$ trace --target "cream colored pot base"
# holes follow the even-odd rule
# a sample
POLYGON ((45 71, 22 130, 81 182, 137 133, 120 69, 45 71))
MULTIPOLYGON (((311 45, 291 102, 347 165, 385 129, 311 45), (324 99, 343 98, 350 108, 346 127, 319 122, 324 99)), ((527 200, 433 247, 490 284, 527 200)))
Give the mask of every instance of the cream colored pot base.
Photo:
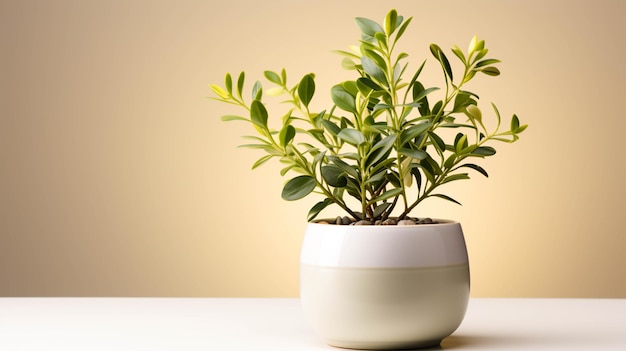
POLYGON ((331 345, 344 348, 365 349, 397 349, 422 348, 436 346, 459 326, 464 316, 469 296, 469 264, 462 264, 434 267, 406 268, 361 268, 329 267, 301 264, 301 298, 308 318, 331 345))

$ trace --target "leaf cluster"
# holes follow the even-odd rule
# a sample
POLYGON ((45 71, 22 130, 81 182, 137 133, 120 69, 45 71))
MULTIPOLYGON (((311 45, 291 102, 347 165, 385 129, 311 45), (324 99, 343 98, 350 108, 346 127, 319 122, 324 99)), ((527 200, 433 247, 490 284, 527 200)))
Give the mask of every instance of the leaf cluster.
POLYGON ((337 83, 329 90, 333 104, 328 110, 314 111, 310 109, 316 89, 315 73, 306 74, 293 85, 288 84, 286 71, 264 71, 264 77, 272 86, 264 93, 261 81, 254 82, 248 96, 244 97, 246 77, 243 71, 236 78, 230 74, 226 74, 223 86, 211 84, 216 100, 242 107, 244 114, 222 116, 223 121, 244 121, 250 123, 256 132, 254 136, 244 136, 251 142, 240 146, 262 150, 266 153, 253 164, 253 169, 272 159, 278 159, 282 165, 281 176, 296 173, 283 185, 282 198, 289 201, 300 199, 312 193, 321 194, 324 198, 310 209, 308 219, 313 220, 323 210, 334 203, 356 219, 383 220, 396 213, 398 218, 404 218, 425 199, 435 197, 458 203, 458 201, 440 191, 442 185, 455 181, 469 179, 471 171, 487 177, 488 172, 474 161, 495 155, 494 142, 514 143, 527 127, 514 114, 505 128, 498 108, 493 103, 490 123, 485 123, 477 94, 464 88, 476 75, 497 76, 501 73, 495 65, 501 61, 489 57, 484 41, 473 36, 465 52, 455 45, 451 51, 464 71, 455 72, 446 53, 436 44, 430 44, 430 51, 441 70, 443 81, 441 86, 426 87, 420 79, 426 60, 409 76, 408 53, 396 53, 396 45, 412 21, 391 9, 381 24, 367 18, 355 18, 361 33, 360 46, 352 51, 336 51, 343 57, 342 66, 355 72, 356 79, 337 83), (279 128, 270 127, 266 96, 280 97, 288 108, 282 113, 279 128), (350 205, 349 200, 358 204, 356 208, 350 205), (432 98, 438 90, 439 98, 432 98))

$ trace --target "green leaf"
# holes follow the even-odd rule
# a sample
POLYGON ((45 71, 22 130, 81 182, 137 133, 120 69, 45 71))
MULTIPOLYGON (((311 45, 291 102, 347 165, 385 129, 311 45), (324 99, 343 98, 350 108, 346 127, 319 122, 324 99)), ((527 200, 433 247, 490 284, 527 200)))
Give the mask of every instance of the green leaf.
POLYGON ((231 121, 238 120, 245 121, 249 122, 250 120, 241 116, 231 115, 225 115, 221 117, 222 122, 223 121, 231 121))
POLYGON ((377 183, 385 178, 387 174, 386 170, 382 169, 384 170, 381 170, 377 173, 370 176, 364 183, 365 184, 377 183))
POLYGON ((331 199, 327 198, 315 204, 310 210, 307 217, 308 217, 308 221, 311 221, 317 217, 321 211, 334 202, 331 199))
POLYGON ((365 77, 362 77, 357 79, 356 84, 357 82, 357 87, 361 93, 365 96, 369 95, 372 91, 379 92, 384 92, 384 89, 370 79, 365 77))
POLYGON ((440 111, 443 107, 443 102, 442 100, 438 100, 433 107, 432 111, 431 113, 436 116, 440 111))
POLYGON ((337 136, 350 144, 355 146, 359 146, 366 142, 366 139, 362 132, 358 130, 350 128, 346 128, 341 130, 339 134, 337 136))
POLYGON ((373 59, 367 56, 362 56, 361 61, 364 71, 379 82, 384 84, 388 83, 385 75, 384 69, 386 69, 386 65, 380 65, 373 59))
POLYGON ((325 157, 327 150, 320 151, 319 148, 315 147, 310 147, 303 153, 309 153, 314 156, 314 158, 312 162, 312 169, 316 168, 317 166, 325 157))
POLYGON ((467 155, 470 154, 479 147, 477 144, 472 144, 463 149, 459 154, 459 156, 467 155))
POLYGON ((348 112, 356 113, 356 109, 355 96, 350 94, 343 86, 339 84, 332 87, 331 90, 331 96, 334 103, 338 107, 348 112))
POLYGON ((378 162, 371 165, 371 169, 369 170, 371 174, 376 173, 381 170, 384 169, 388 169, 392 167, 396 159, 396 158, 392 157, 388 157, 380 160, 378 162))
POLYGON ((493 64, 501 62, 500 60, 494 59, 485 59, 487 60, 483 60, 477 63, 476 63, 475 67, 477 67, 477 68, 493 64))
POLYGON ((437 44, 431 44, 430 46, 430 50, 431 52, 434 56, 440 63, 444 70, 446 74, 450 79, 451 82, 453 79, 453 75, 451 67, 449 62, 447 58, 441 49, 437 44))
POLYGON ((385 202, 375 207, 373 214, 373 217, 376 218, 380 217, 391 205, 391 203, 389 203, 385 202))
POLYGON ((238 96, 241 97, 243 96, 243 90, 245 79, 245 72, 243 71, 241 72, 240 73, 238 77, 237 88, 237 90, 238 96))
POLYGON ((515 115, 513 115, 510 125, 510 131, 514 133, 519 129, 520 125, 519 118, 515 115))
POLYGON ((389 36, 392 34, 398 24, 397 19, 398 21, 398 15, 396 9, 391 9, 385 18, 385 33, 389 36))
POLYGON ((318 141, 328 147, 331 147, 328 145, 328 141, 326 138, 324 134, 324 130, 322 129, 311 129, 306 131, 306 133, 307 133, 313 137, 318 141))
MULTIPOLYGON (((424 87, 421 82, 415 81, 412 89, 413 97, 415 102, 420 102, 420 106, 418 109, 421 116, 426 116, 431 114, 428 100, 426 96, 431 91, 426 92, 424 87)), ((433 89, 432 92, 438 88, 428 88, 433 89)))
POLYGON ((335 165, 327 165, 322 167, 321 168, 321 173, 323 178, 330 186, 337 187, 345 187, 347 184, 347 180, 345 176, 345 172, 342 169, 335 165))
POLYGON ((342 60, 341 64, 342 68, 343 68, 347 70, 353 70, 357 69, 357 65, 353 60, 348 57, 344 57, 342 60))
POLYGON ((462 150, 466 148, 468 143, 467 139, 467 135, 463 134, 464 135, 461 135, 455 143, 455 151, 458 155, 459 154, 463 151, 462 150))
POLYGON ((308 107, 309 104, 314 94, 315 90, 315 83, 312 74, 308 74, 303 77, 298 86, 298 95, 303 104, 308 107))
POLYGON ((458 180, 463 180, 470 179, 469 175, 466 173, 460 173, 462 174, 457 174, 451 175, 445 178, 440 184, 444 184, 450 182, 458 180))
POLYGON ((472 104, 467 106, 466 111, 469 117, 472 119, 478 121, 482 126, 482 113, 480 109, 474 104, 472 104))
POLYGON ((454 199, 446 195, 440 194, 433 194, 429 196, 436 197, 438 197, 443 199, 449 201, 453 202, 459 205, 461 205, 461 203, 454 199))
POLYGON ((442 123, 444 124, 440 124, 439 127, 444 128, 467 128, 476 130, 477 129, 474 125, 468 124, 450 123, 442 123))
POLYGON ((322 119, 321 122, 325 129, 329 131, 332 135, 337 136, 341 130, 341 128, 331 121, 330 120, 322 119))
POLYGON ((423 69, 426 63, 426 60, 424 60, 418 69, 413 76, 409 84, 409 88, 411 88, 415 83, 419 83, 417 80, 423 69))
POLYGON ((419 169, 419 167, 412 167, 411 170, 411 174, 413 174, 416 181, 416 184, 419 192, 421 190, 422 182, 422 178, 421 173, 419 169))
POLYGON ((462 51, 459 47, 455 45, 452 49, 452 51, 464 64, 466 63, 466 59, 462 51))
POLYGON ((496 154, 496 150, 492 147, 488 146, 481 146, 477 148, 472 152, 472 155, 485 156, 491 156, 496 154))
POLYGON ((383 192, 382 194, 375 198, 370 200, 368 203, 369 205, 386 200, 393 197, 399 196, 402 192, 402 188, 394 188, 383 192))
POLYGON ((452 168, 457 159, 457 154, 451 154, 445 161, 443 165, 445 169, 449 169, 452 168))
POLYGON ((446 150, 446 146, 445 143, 441 137, 440 137, 436 134, 432 132, 428 132, 428 136, 429 136, 433 144, 440 153, 444 152, 446 150))
POLYGON ((341 83, 340 84, 348 93, 354 97, 356 96, 358 92, 358 88, 356 82, 357 81, 349 80, 341 83))
POLYGON ((486 177, 488 177, 488 173, 481 167, 475 164, 466 164, 462 165, 458 168, 465 167, 470 168, 475 170, 480 173, 486 177))
POLYGON ((340 168, 349 175, 355 179, 359 177, 359 174, 355 167, 348 164, 342 160, 338 157, 329 155, 328 158, 330 162, 331 162, 340 168))
POLYGON ((414 159, 421 160, 425 159, 428 156, 426 152, 421 150, 416 150, 404 148, 401 148, 398 152, 403 155, 410 157, 414 159))
POLYGON ((478 70, 481 72, 487 75, 492 76, 496 76, 500 75, 500 70, 496 67, 491 66, 478 70))
POLYGON ((356 17, 355 20, 357 24, 363 33, 370 37, 374 37, 377 32, 385 33, 382 27, 377 23, 369 19, 360 17, 356 17))
POLYGON ((259 159, 253 164, 252 169, 255 169, 266 162, 273 157, 275 156, 273 155, 268 155, 264 156, 259 159))
POLYGON ((349 58, 360 59, 360 55, 358 55, 352 52, 341 50, 333 50, 332 52, 343 56, 349 58))
POLYGON ((401 145, 404 145, 411 140, 421 135, 431 127, 431 123, 428 121, 422 123, 416 124, 406 129, 401 132, 401 145))
POLYGON ((306 175, 302 175, 294 178, 288 181, 285 185, 282 191, 281 195, 284 200, 291 201, 300 199, 311 193, 316 187, 316 182, 314 178, 310 176, 306 175))
MULTIPOLYGON (((426 170, 430 173, 431 177, 437 175, 439 175, 443 173, 440 166, 439 165, 429 154, 426 158, 420 161, 420 166, 421 164, 422 169, 426 170)), ((433 183, 434 179, 428 179, 433 183)))
MULTIPOLYGON (((403 22, 399 28, 395 38, 396 43, 398 41, 405 31, 412 19, 412 17, 410 17, 405 21, 403 22)), ((397 17, 400 19, 403 17, 401 16, 397 17)))
MULTIPOLYGON (((485 49, 480 49, 477 53, 476 57, 473 59, 476 61, 480 60, 484 57, 485 57, 488 52, 488 49, 484 48, 485 49)), ((484 40, 481 40, 479 43, 481 48, 484 47, 484 40)))
POLYGON ((285 125, 281 130, 279 134, 279 138, 281 145, 283 148, 287 146, 293 139, 295 136, 296 132, 295 128, 291 125, 285 125))
POLYGON ((467 106, 473 103, 475 104, 475 100, 472 99, 470 94, 469 94, 465 92, 459 92, 455 98, 453 112, 463 112, 467 106))
POLYGON ((281 85, 283 85, 282 84, 280 76, 276 73, 272 71, 265 71, 264 74, 265 77, 270 81, 276 84, 281 85))
POLYGON ((413 91, 413 101, 415 102, 419 102, 423 99, 429 94, 440 89, 440 88, 436 87, 432 87, 425 90, 421 83, 417 82, 414 86, 413 91))
POLYGON ((375 144, 369 152, 366 159, 365 166, 367 169, 383 158, 386 157, 394 145, 396 139, 396 135, 392 134, 382 139, 375 144))
POLYGON ((468 82, 475 76, 476 72, 477 71, 474 70, 467 72, 464 78, 463 79, 463 83, 467 83, 468 82))
POLYGON ((386 104, 379 103, 374 106, 373 111, 375 111, 391 109, 393 106, 386 104))
POLYGON ((222 88, 219 86, 215 84, 211 84, 210 87, 213 91, 216 94, 223 99, 227 100, 231 98, 227 91, 226 91, 222 88))
POLYGON ((483 49, 484 45, 484 40, 479 40, 477 36, 475 34, 468 45, 468 53, 471 55, 473 52, 478 51, 483 49))
POLYGON ((299 168, 296 164, 292 164, 288 166, 281 169, 280 174, 282 176, 284 176, 286 173, 295 168, 299 168))
POLYGON ((268 113, 264 105, 261 101, 257 100, 253 100, 251 104, 250 109, 251 121, 256 125, 264 129, 267 129, 267 125, 268 113))
POLYGON ((318 127, 321 127, 321 121, 324 117, 326 112, 326 110, 322 110, 324 111, 319 112, 316 116, 312 118, 313 124, 318 127))
POLYGON ((243 144, 236 147, 240 148, 261 149, 262 149, 269 154, 271 154, 277 156, 282 156, 283 154, 280 150, 276 150, 275 147, 269 144, 243 144))
POLYGON ((230 74, 231 73, 227 73, 225 77, 225 86, 229 94, 232 95, 232 78, 230 74))
POLYGON ((388 49, 387 42, 387 38, 385 34, 383 33, 377 33, 375 34, 375 38, 378 42, 378 45, 381 49, 386 50, 388 49))
POLYGON ((252 95, 252 99, 255 100, 261 100, 263 91, 262 86, 260 81, 256 81, 254 85, 253 84, 252 95))

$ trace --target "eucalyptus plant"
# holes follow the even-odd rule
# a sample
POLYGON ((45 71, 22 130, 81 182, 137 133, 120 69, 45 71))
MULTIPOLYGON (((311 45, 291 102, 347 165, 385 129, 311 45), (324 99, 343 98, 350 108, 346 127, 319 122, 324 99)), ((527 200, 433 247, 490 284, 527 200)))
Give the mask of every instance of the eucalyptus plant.
POLYGON ((478 105, 479 95, 464 88, 476 75, 499 76, 498 59, 488 58, 484 40, 473 37, 465 53, 456 45, 450 51, 460 63, 455 73, 448 57, 437 44, 430 44, 430 51, 441 69, 443 82, 441 87, 427 87, 419 80, 426 60, 410 75, 406 52, 396 53, 396 46, 413 19, 398 15, 397 10, 390 10, 381 24, 367 18, 355 18, 361 33, 360 46, 352 51, 336 51, 343 57, 342 66, 355 72, 356 79, 338 83, 330 88, 331 108, 313 112, 311 105, 316 89, 314 73, 305 74, 296 84, 289 85, 285 68, 279 72, 265 71, 264 76, 271 85, 265 92, 259 80, 252 85, 250 96, 245 88, 246 75, 243 71, 236 77, 226 74, 223 86, 211 84, 216 100, 242 107, 243 114, 222 116, 223 121, 246 121, 258 132, 252 136, 243 136, 251 142, 240 146, 264 151, 265 155, 253 164, 253 169, 275 158, 283 165, 280 175, 295 174, 283 185, 282 198, 289 201, 300 199, 312 193, 322 194, 323 200, 312 206, 307 219, 312 222, 323 209, 333 204, 341 208, 356 220, 376 221, 394 217, 402 220, 425 199, 434 197, 458 203, 455 199, 441 192, 441 187, 450 182, 468 179, 470 170, 487 177, 488 173, 472 160, 493 156, 497 152, 492 145, 497 142, 513 143, 528 125, 522 125, 515 114, 506 127, 502 127, 500 113, 495 104, 491 104, 494 122, 485 123, 482 112, 478 105), (287 106, 284 111, 272 115, 279 127, 270 127, 270 115, 265 101, 266 95, 277 98, 287 106))

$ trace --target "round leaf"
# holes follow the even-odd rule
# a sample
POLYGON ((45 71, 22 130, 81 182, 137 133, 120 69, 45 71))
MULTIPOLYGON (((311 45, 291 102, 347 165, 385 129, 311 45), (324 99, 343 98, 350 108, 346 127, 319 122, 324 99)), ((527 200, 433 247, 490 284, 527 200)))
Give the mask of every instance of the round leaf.
POLYGON ((355 97, 348 92, 342 85, 336 85, 331 88, 331 96, 333 101, 337 107, 349 112, 356 112, 356 106, 355 97))
POLYGON ((336 187, 345 187, 347 184, 347 180, 345 176, 345 172, 337 166, 333 165, 328 165, 321 168, 321 172, 322 176, 327 183, 331 186, 336 187))
POLYGON ((338 137, 350 144, 355 146, 359 146, 367 141, 366 140, 366 139, 362 132, 358 130, 349 128, 344 128, 338 135, 338 137))
POLYGON ((280 76, 276 73, 272 71, 265 71, 264 74, 265 77, 270 81, 276 84, 281 84, 281 80, 280 76))
POLYGON ((384 31, 381 26, 377 23, 369 19, 359 17, 355 19, 355 20, 357 24, 360 28, 363 33, 369 36, 374 37, 377 32, 384 32, 384 31))
POLYGON ((315 90, 315 83, 313 78, 311 74, 306 74, 302 79, 298 86, 298 94, 303 104, 308 107, 309 104, 314 94, 315 90))
POLYGON ((261 101, 257 100, 253 100, 251 104, 250 113, 251 117, 251 121, 256 125, 263 128, 267 128, 268 113, 265 107, 261 101))
POLYGON ((281 145, 281 146, 286 147, 293 139, 296 133, 295 128, 291 125, 285 125, 282 129, 279 134, 279 138, 281 145))
POLYGON ((391 35, 395 29, 398 24, 397 18, 398 16, 397 11, 394 9, 390 10, 390 11, 385 18, 385 30, 387 35, 391 35))
POLYGON ((281 196, 284 200, 291 201, 300 199, 311 193, 316 187, 316 182, 314 178, 306 175, 302 175, 294 178, 288 181, 283 188, 281 196))

